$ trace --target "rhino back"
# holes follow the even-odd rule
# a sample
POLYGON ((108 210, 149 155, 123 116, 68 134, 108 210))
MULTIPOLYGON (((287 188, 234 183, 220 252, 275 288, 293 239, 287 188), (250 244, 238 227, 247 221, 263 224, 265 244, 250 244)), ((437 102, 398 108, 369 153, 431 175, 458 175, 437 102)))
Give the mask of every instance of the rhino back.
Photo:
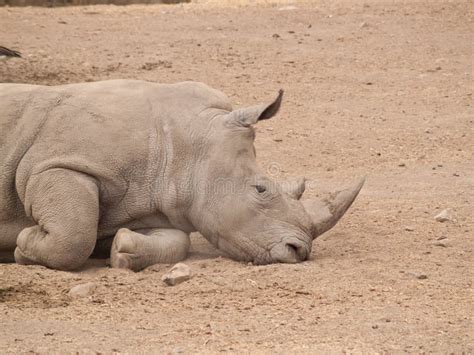
POLYGON ((96 177, 101 185, 101 202, 112 205, 117 201, 122 201, 127 193, 132 201, 148 197, 137 195, 151 193, 152 185, 160 181, 166 162, 170 161, 164 146, 174 145, 175 141, 188 139, 187 129, 192 125, 197 128, 193 130, 199 134, 199 128, 209 117, 200 114, 208 108, 231 110, 230 103, 225 95, 203 84, 186 82, 168 85, 130 80, 114 80, 102 82, 75 84, 52 87, 7 84, 0 86, 2 116, 0 140, 0 163, 2 167, 0 178, 0 192, 12 200, 0 208, 6 210, 17 209, 24 195, 29 176, 48 169, 60 167, 75 170, 96 177))

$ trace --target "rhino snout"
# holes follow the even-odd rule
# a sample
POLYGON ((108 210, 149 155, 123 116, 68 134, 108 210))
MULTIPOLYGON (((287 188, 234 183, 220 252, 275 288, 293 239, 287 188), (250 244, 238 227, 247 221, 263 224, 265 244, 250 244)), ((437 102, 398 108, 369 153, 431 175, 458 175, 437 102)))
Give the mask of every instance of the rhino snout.
POLYGON ((270 253, 273 260, 277 262, 286 263, 296 263, 304 261, 308 258, 310 251, 306 245, 302 241, 295 239, 296 240, 284 241, 278 244, 272 248, 270 253))

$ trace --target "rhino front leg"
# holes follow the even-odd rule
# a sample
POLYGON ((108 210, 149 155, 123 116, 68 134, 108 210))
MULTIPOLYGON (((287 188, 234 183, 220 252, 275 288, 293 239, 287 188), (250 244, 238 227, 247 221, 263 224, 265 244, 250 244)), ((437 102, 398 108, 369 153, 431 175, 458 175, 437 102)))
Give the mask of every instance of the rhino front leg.
POLYGON ((134 231, 124 228, 117 232, 112 245, 111 254, 111 266, 117 268, 126 268, 134 271, 138 271, 148 266, 159 263, 174 263, 182 260, 186 258, 190 245, 189 235, 180 230, 172 229, 145 229, 134 231))
POLYGON ((53 169, 31 176, 26 187, 24 204, 26 212, 37 224, 22 230, 18 235, 15 253, 15 261, 20 264, 40 264, 51 268, 63 270, 70 270, 78 268, 86 261, 93 251, 97 236, 97 229, 99 214, 98 189, 94 179, 82 173, 66 169, 53 169))

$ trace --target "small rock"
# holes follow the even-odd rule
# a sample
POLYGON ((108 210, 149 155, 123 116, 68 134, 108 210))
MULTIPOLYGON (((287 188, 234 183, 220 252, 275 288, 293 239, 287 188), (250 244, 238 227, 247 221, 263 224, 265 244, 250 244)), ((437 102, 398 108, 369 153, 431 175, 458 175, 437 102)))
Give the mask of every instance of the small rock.
POLYGON ((415 228, 410 226, 406 226, 405 229, 405 231, 414 231, 415 229, 415 228))
POLYGON ((188 265, 187 265, 183 263, 178 263, 172 267, 162 278, 162 281, 169 286, 173 286, 188 280, 191 278, 191 271, 188 265))
POLYGON ((445 241, 441 242, 440 241, 436 242, 433 243, 434 246, 444 247, 448 247, 448 244, 446 239, 445 241))
POLYGON ((248 282, 253 286, 257 287, 258 286, 257 282, 251 279, 247 279, 247 283, 248 282))
POLYGON ((374 329, 378 329, 378 325, 372 325, 373 330, 374 329))
POLYGON ((429 277, 425 274, 419 274, 415 276, 417 277, 416 278, 421 280, 426 279, 429 277))
POLYGON ((403 162, 401 162, 397 165, 400 167, 404 167, 407 165, 403 162))
POLYGON ((364 28, 369 26, 370 25, 366 22, 362 22, 360 25, 360 28, 364 28))
POLYGON ((91 295, 96 288, 97 284, 93 282, 89 282, 89 283, 80 284, 75 286, 70 289, 69 293, 68 293, 70 297, 74 298, 78 298, 87 297, 91 295))
POLYGON ((281 37, 279 34, 275 33, 271 36, 276 39, 277 39, 281 37))
POLYGON ((442 223, 447 221, 451 221, 452 219, 451 213, 449 209, 444 209, 438 214, 434 217, 436 221, 440 222, 442 223))

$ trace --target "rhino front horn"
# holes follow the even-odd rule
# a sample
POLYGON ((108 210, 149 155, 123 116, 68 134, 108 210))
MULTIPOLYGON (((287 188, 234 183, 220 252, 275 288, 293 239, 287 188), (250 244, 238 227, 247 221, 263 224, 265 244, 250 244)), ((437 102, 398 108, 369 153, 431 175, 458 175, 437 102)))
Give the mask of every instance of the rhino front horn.
POLYGON ((365 181, 365 178, 361 178, 357 183, 346 189, 331 194, 328 198, 322 199, 314 199, 302 201, 306 211, 312 220, 312 234, 313 240, 334 226, 345 213, 357 196, 365 181))

